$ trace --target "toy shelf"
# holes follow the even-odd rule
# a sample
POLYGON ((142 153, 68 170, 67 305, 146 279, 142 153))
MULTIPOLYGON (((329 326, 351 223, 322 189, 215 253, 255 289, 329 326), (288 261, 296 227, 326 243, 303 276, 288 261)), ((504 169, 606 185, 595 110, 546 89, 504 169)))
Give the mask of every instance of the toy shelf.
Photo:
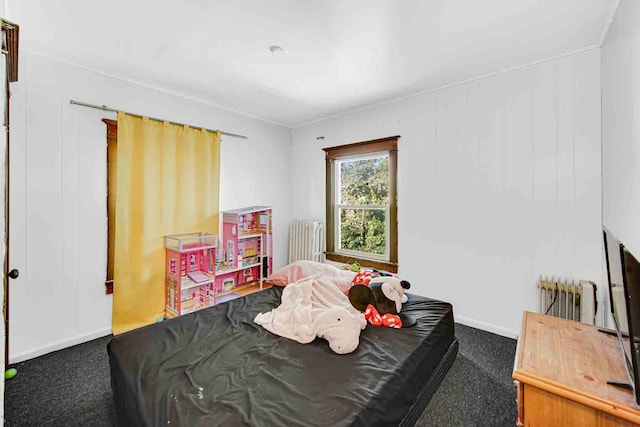
POLYGON ((181 289, 188 289, 213 283, 215 280, 215 276, 210 274, 204 273, 208 278, 208 280, 201 282, 197 282, 191 279, 186 276, 182 278, 181 283, 181 289))
POLYGON ((222 275, 235 272, 241 271, 249 268, 258 267, 262 264, 260 263, 255 263, 249 265, 232 268, 230 268, 224 267, 216 270, 216 275, 222 275))
POLYGON ((217 293, 216 296, 219 297, 233 293, 242 291, 258 284, 259 284, 259 281, 252 281, 235 287, 235 288, 228 291, 222 291, 217 293))
POLYGON ((264 235, 264 233, 260 231, 256 231, 254 232, 253 232, 242 234, 238 236, 238 240, 253 238, 264 235))

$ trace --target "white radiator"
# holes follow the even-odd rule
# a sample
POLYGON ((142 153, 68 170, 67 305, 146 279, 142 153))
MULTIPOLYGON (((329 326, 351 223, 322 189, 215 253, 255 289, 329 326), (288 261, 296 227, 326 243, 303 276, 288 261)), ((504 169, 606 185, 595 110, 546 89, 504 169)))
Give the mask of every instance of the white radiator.
POLYGON ((596 285, 592 282, 584 280, 576 281, 568 279, 554 278, 540 278, 538 285, 540 292, 540 299, 539 312, 541 313, 594 325, 596 312, 596 285))
POLYGON ((325 244, 324 223, 320 221, 310 220, 302 220, 296 219, 291 221, 290 230, 289 263, 300 260, 308 260, 320 262, 324 261, 325 244))

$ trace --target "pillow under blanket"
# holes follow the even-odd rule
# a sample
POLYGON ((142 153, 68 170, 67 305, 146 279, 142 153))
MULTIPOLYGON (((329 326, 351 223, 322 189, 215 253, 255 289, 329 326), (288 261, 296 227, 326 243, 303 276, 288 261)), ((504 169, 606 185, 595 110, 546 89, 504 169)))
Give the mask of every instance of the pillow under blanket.
POLYGON ((278 286, 285 286, 295 283, 299 280, 314 275, 318 275, 330 281, 344 293, 347 293, 351 286, 356 273, 352 271, 342 270, 330 264, 321 263, 313 261, 301 260, 292 263, 274 272, 265 282, 278 286))

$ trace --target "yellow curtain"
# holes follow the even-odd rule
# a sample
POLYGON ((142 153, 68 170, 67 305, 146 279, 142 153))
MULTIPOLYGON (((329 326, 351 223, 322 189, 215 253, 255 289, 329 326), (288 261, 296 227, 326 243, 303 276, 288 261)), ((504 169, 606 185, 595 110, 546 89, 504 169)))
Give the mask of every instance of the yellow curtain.
POLYGON ((157 318, 164 315, 165 293, 164 287, 165 259, 163 236, 167 234, 202 231, 218 234, 220 158, 220 133, 207 131, 129 115, 119 111, 118 118, 116 206, 115 212, 114 267, 114 287, 112 321, 113 333, 117 334, 155 322, 157 318))

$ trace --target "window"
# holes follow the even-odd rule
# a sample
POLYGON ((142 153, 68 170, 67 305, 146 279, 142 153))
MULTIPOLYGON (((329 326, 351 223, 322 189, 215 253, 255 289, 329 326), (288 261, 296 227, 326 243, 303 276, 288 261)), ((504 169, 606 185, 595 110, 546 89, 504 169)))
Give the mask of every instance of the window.
POLYGON ((364 266, 369 266, 397 272, 398 263, 397 254, 397 203, 396 198, 397 146, 398 136, 334 147, 326 148, 326 187, 327 259, 339 262, 357 262, 364 266))

